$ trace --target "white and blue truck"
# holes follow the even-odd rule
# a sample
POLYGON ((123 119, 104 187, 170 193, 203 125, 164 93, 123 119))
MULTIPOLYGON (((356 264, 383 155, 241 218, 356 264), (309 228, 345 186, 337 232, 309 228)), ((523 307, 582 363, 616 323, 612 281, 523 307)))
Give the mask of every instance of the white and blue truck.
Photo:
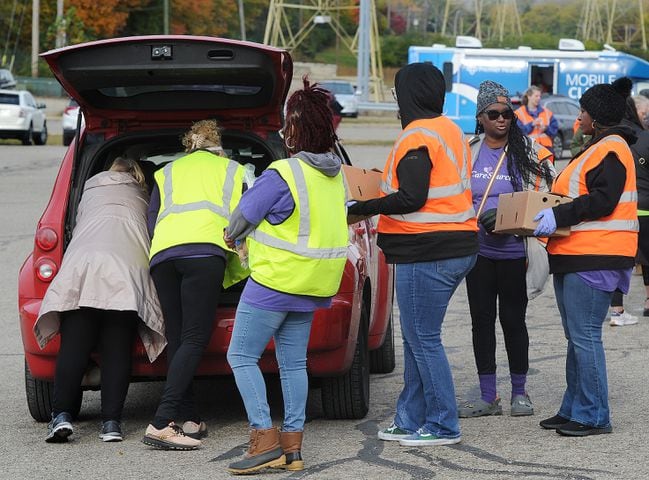
POLYGON ((430 46, 409 46, 408 63, 429 62, 438 67, 444 74, 446 81, 446 94, 444 113, 453 120, 467 133, 474 132, 476 102, 479 84, 485 80, 497 81, 507 88, 512 96, 521 96, 531 84, 543 84, 548 93, 565 96, 578 100, 588 87, 600 83, 609 83, 622 76, 630 77, 634 83, 634 93, 649 87, 649 62, 629 54, 617 51, 607 45, 603 51, 586 51, 582 42, 571 39, 561 39, 557 50, 534 49, 522 46, 516 49, 482 48, 481 42, 476 37, 457 37, 455 48, 437 44, 430 46))

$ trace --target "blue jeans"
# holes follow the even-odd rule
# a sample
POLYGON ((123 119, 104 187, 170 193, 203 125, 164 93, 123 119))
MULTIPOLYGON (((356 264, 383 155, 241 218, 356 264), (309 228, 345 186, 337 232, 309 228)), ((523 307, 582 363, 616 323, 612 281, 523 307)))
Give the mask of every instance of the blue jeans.
POLYGON ((441 327, 450 300, 457 287, 475 264, 476 255, 426 262, 396 265, 396 289, 404 348, 404 386, 397 403, 397 409, 394 422, 399 427, 413 432, 422 429, 439 437, 454 438, 460 436, 459 422, 453 380, 450 368, 441 340, 441 327))
POLYGON ((308 390, 308 381, 306 367, 306 351, 314 312, 278 312, 265 310, 240 302, 237 309, 232 337, 227 355, 227 359, 234 373, 236 383, 243 400, 250 424, 253 429, 268 429, 273 427, 267 397, 265 381, 258 365, 259 360, 271 338, 274 339, 284 402, 284 421, 281 430, 289 432, 303 431, 308 390))
POLYGON ((602 336, 602 325, 605 320, 613 293, 590 288, 575 272, 565 274, 554 274, 554 288, 564 330, 568 343, 565 369, 567 386, 559 412, 560 416, 592 427, 606 427, 610 425, 606 364, 602 336))

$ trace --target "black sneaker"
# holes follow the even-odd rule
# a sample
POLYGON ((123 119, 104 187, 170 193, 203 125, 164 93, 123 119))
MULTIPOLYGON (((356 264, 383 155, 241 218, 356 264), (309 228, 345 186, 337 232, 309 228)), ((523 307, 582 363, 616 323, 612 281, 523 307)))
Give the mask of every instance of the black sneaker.
POLYGON ((611 433, 613 428, 609 425, 605 427, 596 427, 583 424, 577 422, 571 421, 566 423, 560 427, 556 429, 556 432, 564 436, 585 436, 603 434, 611 433))
POLYGON ((48 425, 48 434, 45 440, 48 443, 60 443, 67 442, 69 436, 73 434, 72 418, 70 414, 66 412, 61 412, 55 418, 52 414, 52 419, 48 425))
POLYGON ((542 428, 555 430, 566 424, 570 422, 570 420, 563 417, 559 415, 555 415, 555 416, 545 419, 539 422, 539 424, 542 428))
POLYGON ((123 440, 121 425, 119 421, 114 420, 110 420, 103 423, 99 438, 105 442, 119 442, 123 440))

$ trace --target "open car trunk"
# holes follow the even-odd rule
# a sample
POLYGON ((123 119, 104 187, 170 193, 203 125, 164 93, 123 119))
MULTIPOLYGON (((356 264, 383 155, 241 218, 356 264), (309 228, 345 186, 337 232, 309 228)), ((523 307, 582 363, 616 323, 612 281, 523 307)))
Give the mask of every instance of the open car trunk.
MULTIPOLYGON (((77 209, 82 195, 85 182, 91 177, 102 171, 107 170, 118 155, 137 159, 145 175, 148 190, 150 194, 154 185, 154 172, 168 163, 186 154, 180 139, 185 130, 173 129, 162 131, 133 133, 120 136, 105 142, 102 135, 86 135, 84 146, 79 152, 78 167, 74 172, 73 186, 70 192, 65 230, 66 234, 66 246, 69 242, 76 222, 77 209)), ((222 132, 222 143, 227 157, 243 165, 252 164, 255 168, 255 175, 259 176, 272 161, 285 156, 281 140, 277 135, 276 141, 262 140, 254 134, 242 132, 222 132)), ((219 303, 225 305, 237 305, 245 280, 223 291, 219 303)))

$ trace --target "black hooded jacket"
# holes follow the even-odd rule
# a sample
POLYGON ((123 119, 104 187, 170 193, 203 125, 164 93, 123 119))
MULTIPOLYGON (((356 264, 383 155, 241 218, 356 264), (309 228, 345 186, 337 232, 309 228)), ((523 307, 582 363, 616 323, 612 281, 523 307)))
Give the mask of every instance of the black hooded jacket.
MULTIPOLYGON (((609 153, 604 158, 601 163, 586 174, 586 183, 589 193, 575 198, 572 202, 553 207, 557 227, 573 226, 583 221, 594 220, 611 214, 617 205, 624 190, 627 172, 625 167, 614 153, 609 153)), ((635 263, 635 258, 610 255, 549 255, 550 273, 563 273, 598 270, 614 270, 633 267, 635 263)), ((615 134, 620 136, 630 144, 635 143, 636 137, 633 132, 628 126, 621 124, 610 128, 604 132, 593 137, 571 161, 576 161, 587 148, 600 141, 606 136, 615 134)))
MULTIPOLYGON (((349 213, 357 215, 394 214, 404 214, 417 211, 423 207, 427 200, 430 176, 434 175, 435 158, 430 158, 426 146, 408 151, 398 164, 396 173, 399 181, 399 191, 384 197, 357 203, 349 207, 349 213)), ((414 234, 393 234, 379 233, 377 242, 384 252, 389 263, 407 263, 424 262, 470 255, 478 251, 477 233, 464 231, 446 231, 414 234)), ((445 82, 442 73, 431 64, 415 63, 402 68, 395 77, 395 86, 402 128, 406 127, 415 120, 438 117, 442 113, 445 93, 445 82)))

